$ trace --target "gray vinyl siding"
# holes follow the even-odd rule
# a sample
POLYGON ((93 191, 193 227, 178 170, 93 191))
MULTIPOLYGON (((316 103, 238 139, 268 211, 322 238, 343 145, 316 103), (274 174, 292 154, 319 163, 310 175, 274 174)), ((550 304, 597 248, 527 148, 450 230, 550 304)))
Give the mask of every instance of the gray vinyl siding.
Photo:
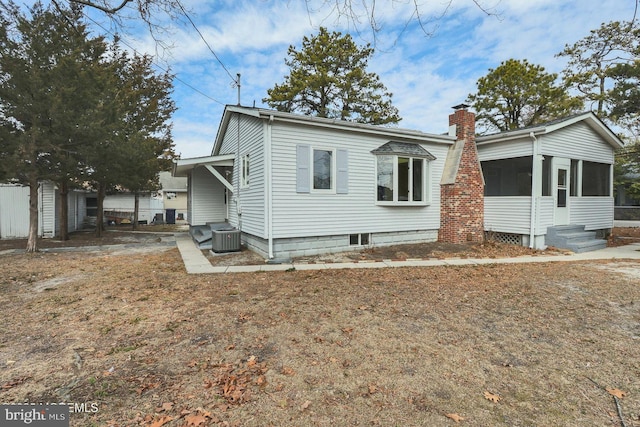
MULTIPOLYGON (((613 148, 584 122, 580 122, 551 133, 537 136, 540 146, 540 150, 542 155, 613 164, 613 148)), ((532 156, 533 144, 530 137, 525 136, 518 139, 478 145, 478 153, 480 161, 504 159, 526 156, 532 156)))
POLYGON ((276 121, 272 128, 273 238, 280 238, 335 235, 357 233, 371 233, 420 230, 438 230, 440 217, 440 191, 439 184, 449 144, 426 143, 422 146, 435 156, 436 160, 429 162, 429 195, 431 203, 427 206, 376 206, 376 157, 371 151, 388 142, 386 138, 351 132, 315 128, 276 121), (300 144, 306 144, 314 148, 346 149, 348 153, 348 194, 324 193, 317 192, 297 193, 296 146, 300 144))
POLYGON ((573 125, 539 137, 542 154, 559 157, 603 163, 613 164, 614 160, 614 152, 613 148, 585 123, 580 122, 573 125))
POLYGON ((486 144, 478 144, 477 148, 478 152, 479 161, 486 161, 520 157, 532 156, 533 152, 532 140, 528 137, 524 137, 524 138, 502 142, 486 144))
MULTIPOLYGON (((530 234, 531 197, 506 197, 494 196, 492 197, 485 197, 485 231, 491 231, 504 233, 525 234, 530 234)), ((538 197, 536 204, 536 222, 533 234, 540 235, 546 234, 546 228, 553 225, 553 215, 554 201, 553 197, 538 197)), ((582 214, 589 214, 582 208, 578 210, 582 214)), ((577 198, 571 198, 572 208, 577 198)))
POLYGON ((493 197, 485 197, 485 211, 484 222, 486 231, 521 234, 529 234, 531 213, 531 197, 506 197, 497 196, 493 197))
POLYGON ((585 225, 585 230, 595 230, 613 228, 613 222, 614 201, 612 197, 570 197, 570 223, 573 224, 585 225))
POLYGON ((544 197, 539 197, 537 203, 537 224, 535 232, 536 235, 545 234, 547 227, 553 226, 554 222, 554 206, 555 202, 553 197, 546 196, 544 197))
POLYGON ((196 167, 192 172, 189 184, 192 193, 190 211, 190 225, 194 226, 201 225, 205 225, 209 222, 221 222, 225 221, 226 213, 224 187, 205 167, 196 167))
POLYGON ((243 232, 266 238, 265 221, 265 166, 264 139, 265 125, 262 120, 247 116, 241 116, 240 125, 240 140, 238 145, 238 115, 234 114, 229 123, 224 136, 219 153, 220 155, 235 153, 232 183, 234 190, 234 195, 229 207, 229 221, 232 225, 241 228, 243 232), (239 186, 242 169, 242 158, 249 153, 249 164, 250 168, 249 177, 249 186, 243 187, 239 186), (237 208, 238 202, 242 208, 241 223, 238 219, 237 208))

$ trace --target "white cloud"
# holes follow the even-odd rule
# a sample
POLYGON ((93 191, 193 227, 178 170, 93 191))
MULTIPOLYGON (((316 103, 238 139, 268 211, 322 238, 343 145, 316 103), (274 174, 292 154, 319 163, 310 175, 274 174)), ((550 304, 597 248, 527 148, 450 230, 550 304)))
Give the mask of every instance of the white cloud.
MULTIPOLYGON (((469 93, 474 91, 477 79, 509 58, 524 59, 543 66, 550 72, 560 72, 566 61, 554 57, 565 45, 574 43, 604 22, 631 19, 634 3, 617 0, 482 0, 480 4, 498 15, 487 15, 470 1, 453 0, 446 16, 427 25, 426 31, 438 30, 429 38, 414 20, 405 28, 412 11, 413 0, 387 0, 375 2, 382 31, 377 36, 376 54, 370 62, 370 70, 379 74, 382 81, 394 95, 393 100, 404 119, 399 126, 435 133, 446 132, 451 107, 464 101, 469 93)), ((268 88, 282 81, 288 70, 284 63, 289 45, 299 46, 303 37, 316 33, 321 25, 343 32, 350 28, 345 21, 337 19, 330 7, 336 3, 323 0, 298 1, 262 0, 219 1, 187 0, 186 4, 197 27, 232 75, 242 73, 242 104, 260 106, 268 88)), ((236 104, 236 89, 230 86, 231 79, 189 24, 184 22, 173 27, 172 41, 175 46, 167 60, 178 77, 221 103, 236 104)), ((174 118, 174 135, 178 151, 185 157, 209 155, 223 109, 221 104, 207 99, 176 80, 175 98, 179 109, 174 118)), ((421 10, 426 23, 432 17, 441 15, 449 1, 427 0, 421 10)), ((354 40, 361 44, 374 41, 366 20, 362 18, 359 33, 353 33, 354 40)), ((135 46, 143 51, 155 53, 155 43, 146 34, 135 46)))

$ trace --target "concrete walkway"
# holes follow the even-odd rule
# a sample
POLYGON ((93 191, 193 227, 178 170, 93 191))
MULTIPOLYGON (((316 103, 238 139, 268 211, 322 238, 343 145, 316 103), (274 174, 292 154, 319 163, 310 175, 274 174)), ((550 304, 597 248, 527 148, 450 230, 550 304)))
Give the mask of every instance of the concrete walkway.
POLYGON ((614 227, 640 227, 640 221, 619 220, 618 220, 614 220, 614 227))
POLYGON ((304 264, 269 264, 242 266, 213 266, 196 246, 188 233, 177 233, 175 237, 177 246, 180 252, 188 274, 221 273, 230 273, 268 271, 305 270, 320 270, 354 268, 419 267, 454 265, 460 266, 469 265, 477 265, 503 263, 512 263, 558 262, 575 261, 609 259, 633 259, 640 260, 640 243, 608 248, 595 251, 569 255, 525 256, 510 258, 482 259, 458 258, 439 260, 414 260, 398 261, 386 260, 379 262, 359 262, 304 264))

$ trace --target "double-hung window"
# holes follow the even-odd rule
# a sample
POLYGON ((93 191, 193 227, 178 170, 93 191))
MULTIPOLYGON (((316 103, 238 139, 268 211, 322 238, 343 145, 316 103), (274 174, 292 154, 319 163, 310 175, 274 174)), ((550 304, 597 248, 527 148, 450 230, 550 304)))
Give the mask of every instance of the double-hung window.
POLYGON ((436 158, 421 146, 416 144, 397 142, 390 142, 371 152, 376 155, 376 202, 380 205, 427 205, 430 199, 429 188, 429 162, 436 158))
POLYGON ((313 190, 330 190, 334 189, 335 154, 335 150, 331 149, 318 149, 314 148, 312 151, 313 159, 312 167, 313 181, 313 190))
POLYGON ((347 150, 339 148, 318 147, 301 144, 296 146, 296 192, 302 193, 348 194, 348 165, 349 159, 347 150))

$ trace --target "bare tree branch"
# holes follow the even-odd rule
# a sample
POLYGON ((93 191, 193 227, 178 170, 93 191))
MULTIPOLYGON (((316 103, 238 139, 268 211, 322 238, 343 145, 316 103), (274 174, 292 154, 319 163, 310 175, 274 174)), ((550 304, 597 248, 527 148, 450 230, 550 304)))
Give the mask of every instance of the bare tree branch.
MULTIPOLYGON (((384 5, 406 9, 406 16, 400 17, 402 29, 397 37, 400 37, 408 31, 412 23, 416 23, 420 30, 425 36, 430 37, 439 29, 440 23, 450 12, 455 1, 462 2, 463 0, 396 0, 305 0, 305 7, 311 24, 319 17, 318 25, 324 26, 326 21, 333 20, 331 27, 346 23, 349 28, 357 33, 364 39, 373 38, 373 45, 377 46, 378 36, 384 26, 384 14, 388 12, 384 5), (442 7, 441 11, 426 12, 428 2, 437 3, 442 7), (366 32, 368 36, 362 36, 366 32)), ((166 32, 168 27, 164 26, 163 19, 167 17, 172 20, 188 19, 179 0, 65 0, 70 3, 92 8, 102 12, 109 17, 118 28, 124 27, 122 19, 131 18, 133 13, 144 22, 157 45, 163 46, 161 34, 166 32)), ((485 6, 486 0, 471 0, 476 7, 488 16, 498 16, 492 7, 485 6)))
MULTIPOLYGON (((384 8, 380 7, 383 3, 411 9, 403 19, 403 24, 400 36, 407 31, 412 23, 416 23, 425 36, 432 37, 439 28, 439 22, 450 13, 454 0, 446 0, 442 2, 435 0, 427 0, 431 2, 437 1, 443 8, 441 12, 426 13, 426 1, 414 0, 387 0, 383 2, 376 0, 305 0, 309 21, 313 23, 313 15, 320 15, 321 26, 327 19, 333 19, 334 24, 346 23, 360 35, 368 28, 369 38, 373 38, 373 45, 377 45, 378 35, 384 27, 382 16, 385 12, 384 8)), ((472 0, 476 7, 488 16, 499 16, 491 7, 484 6, 481 0, 472 0)))
POLYGON ((114 14, 118 12, 124 8, 128 4, 134 0, 123 0, 121 4, 114 7, 109 7, 107 1, 103 4, 98 4, 98 3, 86 0, 71 0, 72 2, 80 4, 86 6, 94 8, 108 14, 114 14))

